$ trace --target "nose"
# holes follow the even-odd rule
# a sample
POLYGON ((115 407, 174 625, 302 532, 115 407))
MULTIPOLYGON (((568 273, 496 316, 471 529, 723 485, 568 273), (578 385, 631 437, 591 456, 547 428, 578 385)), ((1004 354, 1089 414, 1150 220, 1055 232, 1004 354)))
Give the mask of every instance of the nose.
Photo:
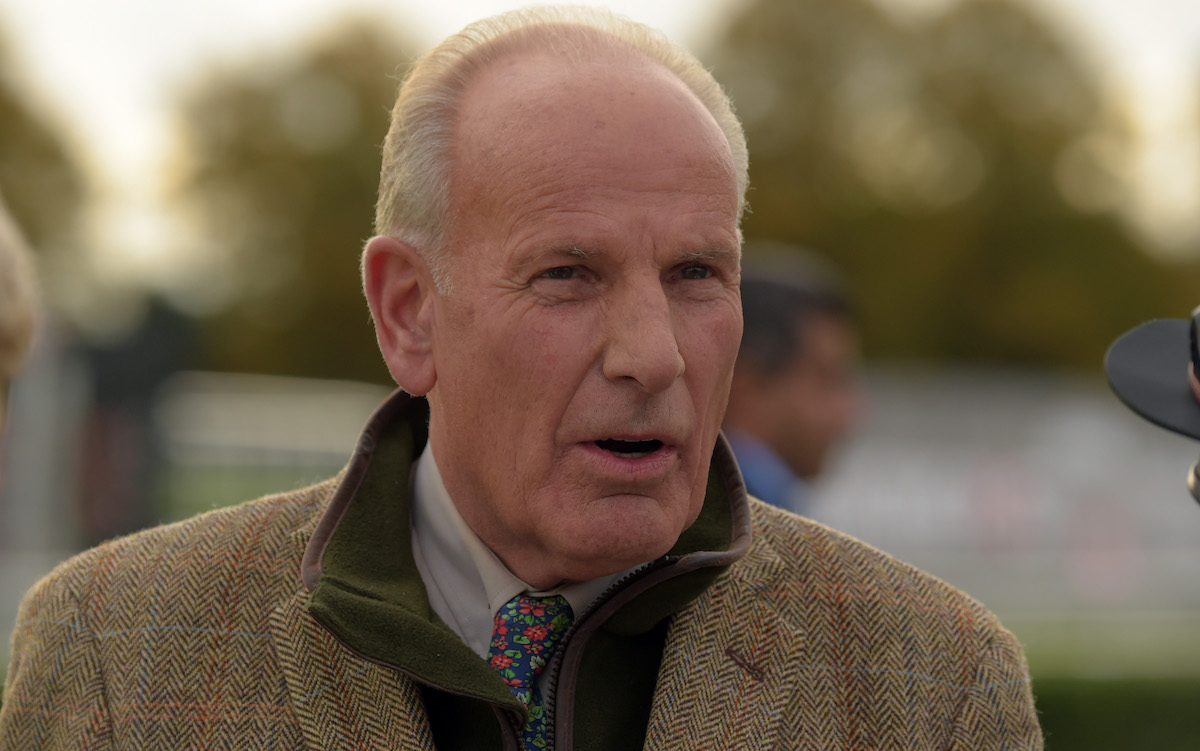
POLYGON ((603 361, 603 373, 608 380, 635 382, 645 393, 658 393, 665 390, 684 373, 685 365, 677 340, 670 302, 660 286, 653 291, 641 290, 633 291, 609 311, 607 317, 608 336, 603 361))

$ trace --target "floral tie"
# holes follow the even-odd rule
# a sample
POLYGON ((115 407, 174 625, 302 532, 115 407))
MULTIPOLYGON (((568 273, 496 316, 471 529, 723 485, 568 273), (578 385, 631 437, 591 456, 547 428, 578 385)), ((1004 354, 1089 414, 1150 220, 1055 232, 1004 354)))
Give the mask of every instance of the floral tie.
POLYGON ((537 686, 537 678, 544 670, 564 634, 570 627, 573 617, 570 605, 562 596, 538 597, 519 595, 503 605, 495 616, 493 636, 489 651, 489 663, 498 671, 515 695, 529 710, 529 719, 524 729, 523 744, 526 751, 546 748, 546 728, 541 694, 537 686))

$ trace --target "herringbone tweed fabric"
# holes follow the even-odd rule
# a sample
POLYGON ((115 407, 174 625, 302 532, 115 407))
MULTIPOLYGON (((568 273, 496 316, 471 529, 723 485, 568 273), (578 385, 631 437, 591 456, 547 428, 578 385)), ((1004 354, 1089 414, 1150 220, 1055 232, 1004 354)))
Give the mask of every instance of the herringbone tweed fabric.
MULTIPOLYGON (((80 749, 431 749, 433 744, 417 688, 404 676, 351 654, 309 617, 298 569, 305 543, 335 486, 332 481, 113 541, 66 562, 31 591, 20 610, 0 722, 0 750, 80 749)), ((1042 747, 1020 647, 986 610, 959 592, 848 537, 752 501, 755 537, 750 553, 672 621, 646 741, 648 749, 944 749, 972 751, 1042 747)))

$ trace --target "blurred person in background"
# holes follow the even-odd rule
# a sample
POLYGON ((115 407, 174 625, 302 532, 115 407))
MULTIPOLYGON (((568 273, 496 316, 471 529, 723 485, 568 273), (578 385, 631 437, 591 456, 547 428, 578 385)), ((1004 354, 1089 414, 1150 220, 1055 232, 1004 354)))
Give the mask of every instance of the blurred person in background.
POLYGON ((751 494, 778 507, 803 515, 810 505, 811 484, 827 466, 831 455, 849 434, 860 416, 863 398, 859 377, 860 345, 852 303, 838 275, 812 255, 795 247, 756 251, 756 244, 748 241, 741 287, 744 328, 723 427, 751 494))
POLYGON ((0 727, 0 748, 557 749, 841 748, 1034 750, 1042 743, 1021 646, 986 609, 955 589, 857 541, 749 497, 720 429, 742 329, 739 282, 748 153, 731 102, 700 62, 658 32, 598 9, 542 7, 476 22, 419 59, 402 85, 385 145, 375 232, 361 257, 365 291, 385 364, 400 388, 372 416, 345 471, 328 481, 115 540, 63 564, 27 595, 18 620, 0 727))
POLYGON ((28 351, 34 328, 34 282, 31 258, 23 236, 0 197, 0 433, 2 433, 7 412, 7 398, 9 387, 28 351))

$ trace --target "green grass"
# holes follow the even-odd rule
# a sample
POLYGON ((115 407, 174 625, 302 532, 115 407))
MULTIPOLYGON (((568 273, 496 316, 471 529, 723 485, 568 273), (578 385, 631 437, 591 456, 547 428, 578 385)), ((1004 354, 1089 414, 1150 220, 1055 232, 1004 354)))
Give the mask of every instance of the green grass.
POLYGON ((1108 679, 1054 678, 1034 679, 1033 687, 1048 751, 1093 751, 1147 749, 1158 751, 1194 751, 1200 747, 1200 677, 1182 678, 1120 678, 1108 679))

